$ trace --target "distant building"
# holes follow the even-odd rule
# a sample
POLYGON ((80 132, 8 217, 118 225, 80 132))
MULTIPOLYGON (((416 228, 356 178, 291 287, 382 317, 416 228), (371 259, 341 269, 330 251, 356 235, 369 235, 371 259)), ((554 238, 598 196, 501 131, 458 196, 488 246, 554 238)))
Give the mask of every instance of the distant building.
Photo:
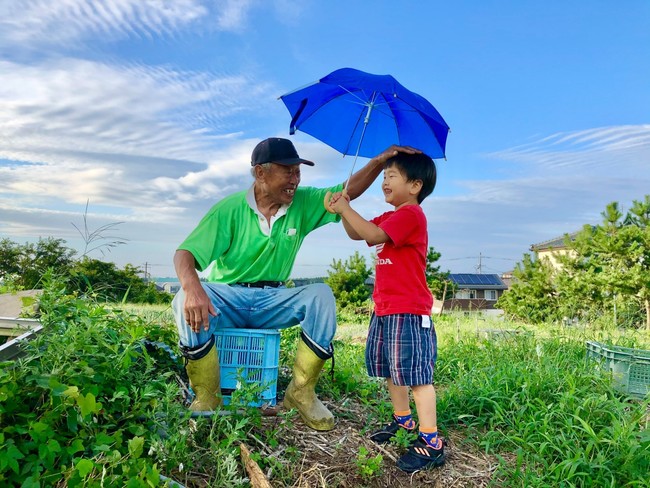
POLYGON ((578 233, 578 231, 570 234, 564 234, 563 236, 539 243, 531 245, 530 250, 534 252, 537 259, 541 260, 545 260, 555 269, 560 269, 561 267, 558 257, 562 255, 567 255, 574 256, 575 252, 566 244, 567 240, 570 242, 574 241, 578 233))
POLYGON ((157 286, 161 287, 163 291, 164 291, 171 294, 175 294, 180 290, 181 286, 180 287, 180 282, 165 282, 161 283, 158 283, 157 286))
POLYGON ((507 289, 510 289, 513 279, 513 271, 508 271, 503 273, 502 273, 500 277, 503 283, 506 285, 507 289))
POLYGON ((482 310, 491 310, 495 308, 495 303, 508 287, 497 274, 450 273, 449 278, 455 289, 454 297, 444 301, 444 310, 448 311, 453 310, 475 311, 482 310))

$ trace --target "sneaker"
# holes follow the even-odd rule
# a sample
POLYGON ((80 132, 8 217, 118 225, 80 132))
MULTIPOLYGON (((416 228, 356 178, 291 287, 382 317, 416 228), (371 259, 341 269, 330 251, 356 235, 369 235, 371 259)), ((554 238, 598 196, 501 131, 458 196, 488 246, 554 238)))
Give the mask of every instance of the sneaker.
POLYGON ((442 466, 445 462, 444 444, 441 438, 439 443, 440 447, 436 449, 429 446, 423 438, 418 437, 406 453, 398 459, 397 466, 403 471, 410 473, 414 473, 419 471, 442 466))
POLYGON ((412 432, 416 429, 408 429, 400 424, 394 419, 390 424, 386 425, 381 429, 372 433, 370 436, 370 439, 375 442, 381 444, 389 442, 396 434, 400 429, 402 429, 408 432, 412 432))

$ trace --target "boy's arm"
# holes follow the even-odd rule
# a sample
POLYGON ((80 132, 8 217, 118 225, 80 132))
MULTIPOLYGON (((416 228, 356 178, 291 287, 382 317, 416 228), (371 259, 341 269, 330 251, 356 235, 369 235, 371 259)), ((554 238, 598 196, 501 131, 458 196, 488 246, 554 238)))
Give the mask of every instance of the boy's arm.
POLYGON ((376 225, 366 220, 351 207, 347 206, 340 214, 344 222, 344 226, 347 224, 360 238, 364 240, 370 245, 375 245, 389 241, 390 238, 386 232, 376 225))
POLYGON ((349 237, 354 240, 364 240, 348 222, 346 219, 342 218, 342 223, 345 230, 349 237))
POLYGON ((370 245, 374 245, 386 242, 391 238, 380 228, 376 225, 366 220, 354 210, 350 206, 348 198, 339 192, 332 197, 329 203, 331 209, 342 217, 344 227, 349 236, 353 239, 358 240, 364 239, 370 245))

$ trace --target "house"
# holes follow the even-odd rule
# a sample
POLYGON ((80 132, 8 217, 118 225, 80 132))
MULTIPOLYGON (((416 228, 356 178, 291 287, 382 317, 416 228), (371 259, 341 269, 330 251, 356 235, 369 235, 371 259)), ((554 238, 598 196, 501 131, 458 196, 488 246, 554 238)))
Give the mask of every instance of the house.
POLYGON ((462 310, 466 311, 477 310, 491 310, 495 308, 495 304, 498 299, 508 288, 497 274, 450 273, 449 278, 455 290, 453 298, 444 301, 444 310, 462 310))
POLYGON ((158 286, 156 287, 162 288, 162 290, 166 292, 171 294, 175 294, 180 290, 181 286, 180 287, 180 282, 164 282, 156 285, 158 286))
POLYGON ((507 288, 509 290, 511 286, 514 278, 513 272, 514 274, 514 270, 513 270, 502 273, 500 277, 502 279, 501 280, 507 288))
POLYGON ((578 233, 578 231, 570 234, 565 234, 562 236, 536 244, 531 245, 530 250, 535 253, 536 258, 540 260, 547 260, 552 267, 557 270, 561 268, 561 264, 558 260, 558 256, 563 255, 575 255, 574 251, 567 246, 566 241, 568 237, 569 242, 574 241, 578 233))

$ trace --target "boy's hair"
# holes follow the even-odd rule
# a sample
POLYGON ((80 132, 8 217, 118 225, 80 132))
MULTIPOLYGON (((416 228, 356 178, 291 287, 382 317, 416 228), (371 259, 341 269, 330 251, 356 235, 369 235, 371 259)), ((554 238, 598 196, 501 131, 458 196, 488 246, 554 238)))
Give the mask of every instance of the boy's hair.
POLYGON ((434 191, 437 179, 437 173, 435 163, 430 157, 423 153, 417 154, 411 154, 400 153, 392 157, 385 162, 384 169, 395 166, 406 178, 408 182, 419 180, 423 183, 417 198, 419 204, 434 191))

